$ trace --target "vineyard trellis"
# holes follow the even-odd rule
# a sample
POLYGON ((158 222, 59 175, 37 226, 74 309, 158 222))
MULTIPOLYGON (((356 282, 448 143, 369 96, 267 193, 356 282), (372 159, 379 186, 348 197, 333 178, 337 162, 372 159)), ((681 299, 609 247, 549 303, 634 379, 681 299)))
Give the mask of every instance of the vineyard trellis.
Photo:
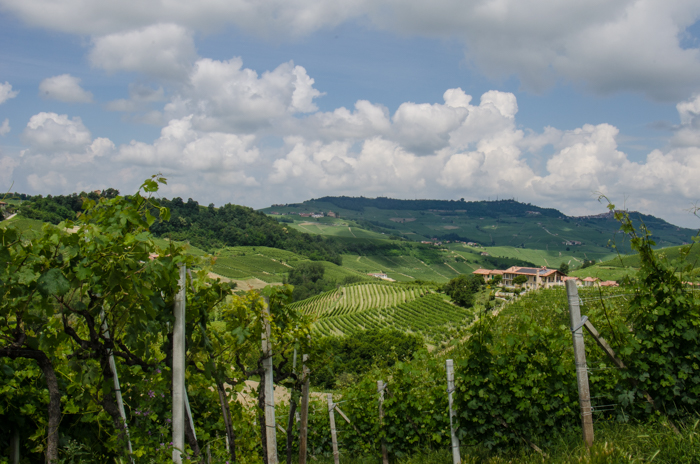
POLYGON ((195 264, 180 248, 156 249, 147 233, 148 215, 133 212, 125 198, 88 211, 76 236, 49 225, 42 240, 21 240, 15 231, 1 231, 7 265, 2 270, 3 339, 15 344, 1 347, 2 413, 20 427, 6 411, 18 411, 16 402, 33 406, 20 411, 40 424, 33 440, 38 443, 44 436, 57 453, 58 424, 35 412, 56 400, 49 376, 55 364, 61 368, 61 387, 71 390, 59 403, 67 433, 80 426, 85 434, 108 429, 111 435, 99 450, 102 462, 128 454, 136 460, 169 457, 176 462, 201 459, 200 450, 214 451, 216 457, 236 461, 236 448, 249 456, 265 453, 269 464, 277 461, 275 449, 296 446, 295 434, 305 433, 310 454, 406 456, 427 449, 455 449, 455 438, 464 446, 506 449, 526 444, 539 451, 551 442, 554 431, 576 430, 583 419, 625 421, 665 414, 671 422, 697 413, 700 404, 698 294, 684 286, 679 271, 649 256, 644 240, 636 242, 642 254, 642 271, 631 289, 582 289, 572 306, 581 306, 588 320, 570 316, 563 287, 530 292, 496 312, 464 310, 424 288, 372 283, 347 286, 302 304, 289 306, 290 288, 265 289, 267 302, 255 291, 241 298, 207 277, 204 267, 188 277, 182 264, 195 264), (372 369, 335 392, 336 397, 309 399, 307 369, 301 380, 289 365, 294 349, 310 348, 307 341, 324 332, 350 334, 361 329, 389 326, 429 334, 452 325, 464 325, 448 354, 456 363, 453 390, 446 351, 418 352, 411 361, 401 361, 386 369, 372 369), (309 428, 294 429, 292 402, 274 404, 272 371, 276 382, 297 391, 303 387, 302 406, 309 428), (260 376, 257 407, 243 408, 234 395, 250 376, 260 376), (585 327, 603 349, 589 350, 585 365, 571 345, 585 327), (576 379, 582 372, 589 378, 590 402, 579 398, 576 379), (127 407, 128 436, 114 395, 119 390, 127 407), (191 382, 192 413, 186 413, 185 369, 191 382), (319 311, 314 329, 300 314, 304 308, 319 311), (33 362, 43 352, 52 369, 43 373, 33 362), (333 412, 342 401, 345 421, 333 425, 333 412), (121 268, 102 258, 116 252, 127 265, 121 268), (110 356, 118 358, 123 382, 117 384, 110 356), (103 220, 113 235, 106 237, 89 218, 103 220), (169 432, 173 435, 172 446, 156 446, 169 432), (289 429, 283 429, 273 417, 289 417, 289 429), (134 439, 133 453, 125 453, 124 438, 134 439), (180 426, 191 420, 191 436, 180 426), (336 303, 347 298, 343 312, 336 303), (123 229, 129 218, 137 225, 123 229), (36 357, 16 360, 28 352, 36 357), (47 385, 37 389, 37 378, 47 385), (186 302, 187 313, 177 303, 186 302))

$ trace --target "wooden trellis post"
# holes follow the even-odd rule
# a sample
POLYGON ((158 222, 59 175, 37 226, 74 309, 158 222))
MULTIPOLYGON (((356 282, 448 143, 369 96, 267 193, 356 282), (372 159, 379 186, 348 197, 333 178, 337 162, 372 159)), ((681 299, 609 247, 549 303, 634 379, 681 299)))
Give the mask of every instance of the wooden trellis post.
MULTIPOLYGON (((377 387, 379 395, 379 413, 380 429, 384 428, 383 427, 383 419, 384 415, 383 411, 384 393, 387 384, 381 380, 377 380, 377 387)), ((383 464, 389 464, 388 453, 385 441, 383 437, 381 441, 381 446, 382 460, 383 464)))
POLYGON ((579 396, 583 434, 583 438, 589 448, 592 446, 594 439, 594 434, 587 367, 583 334, 583 326, 587 320, 587 316, 582 322, 580 311, 578 290, 574 280, 568 280, 566 284, 572 336, 573 340, 575 361, 579 396))
POLYGON ((334 406, 335 406, 333 402, 332 393, 328 393, 327 398, 329 414, 331 432, 332 444, 333 456, 335 464, 339 464, 339 453, 337 439, 337 434, 335 421, 334 410, 334 406))
POLYGON ((449 410, 451 437, 451 441, 453 464, 460 464, 461 460, 459 446, 459 440, 456 434, 453 421, 454 414, 453 409, 453 393, 455 388, 454 385, 454 367, 452 359, 446 360, 447 387, 449 410))
POLYGON ((186 295, 186 266, 181 265, 179 269, 179 290, 175 297, 174 312, 175 321, 173 331, 173 347, 172 370, 173 377, 172 408, 172 440, 173 444, 172 457, 174 463, 181 464, 182 460, 181 454, 184 450, 185 428, 185 317, 186 295))

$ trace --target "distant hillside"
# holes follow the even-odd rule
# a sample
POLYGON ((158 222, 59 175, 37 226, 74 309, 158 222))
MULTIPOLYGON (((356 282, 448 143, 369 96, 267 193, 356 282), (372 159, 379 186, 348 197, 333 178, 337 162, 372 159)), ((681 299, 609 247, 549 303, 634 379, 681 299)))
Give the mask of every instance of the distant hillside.
MULTIPOLYGON (((310 259, 327 261, 337 264, 341 263, 341 253, 348 250, 339 240, 323 237, 314 237, 285 226, 250 207, 228 204, 216 209, 213 205, 206 207, 191 198, 186 202, 179 198, 170 199, 162 198, 159 202, 170 209, 172 219, 167 222, 156 222, 151 229, 154 235, 180 241, 186 241, 207 251, 211 251, 226 246, 264 246, 278 248, 298 253, 310 259)), ((100 196, 111 197, 120 194, 115 189, 109 189, 102 192, 93 192, 43 197, 16 193, 9 197, 23 201, 15 208, 20 217, 57 224, 64 220, 75 219, 82 209, 83 199, 88 198, 96 201, 100 196)), ((158 211, 154 209, 153 214, 157 216, 158 211)))
MULTIPOLYGON (((581 269, 575 270, 570 274, 579 277, 597 277, 603 280, 621 280, 628 276, 632 278, 639 268, 640 264, 640 257, 636 254, 631 254, 627 255, 621 255, 609 260, 581 269)), ((689 275, 685 275, 684 280, 697 281, 700 279, 700 244, 695 244, 691 246, 678 246, 665 248, 657 250, 657 254, 664 259, 671 261, 678 259, 681 255, 682 250, 686 250, 687 254, 686 261, 687 264, 692 264, 695 270, 689 275)))
MULTIPOLYGON (((413 241, 453 241, 474 242, 486 247, 509 247, 544 250, 548 252, 578 255, 580 263, 586 259, 603 260, 608 259, 612 251, 608 243, 613 240, 623 252, 631 251, 624 236, 619 234, 619 225, 610 214, 579 217, 568 217, 556 209, 544 208, 511 200, 486 201, 422 200, 401 200, 386 198, 324 197, 294 204, 278 205, 260 210, 268 214, 276 214, 283 218, 301 218, 300 214, 319 212, 327 213, 332 212, 340 217, 368 230, 413 241)), ((695 230, 678 227, 654 216, 633 212, 631 216, 638 225, 641 220, 651 229, 658 247, 681 245, 690 242, 695 230)))
POLYGON ((466 213, 473 216, 495 217, 501 215, 520 216, 524 217, 535 214, 547 217, 562 217, 562 213, 554 209, 543 208, 511 200, 486 201, 442 200, 430 200, 426 199, 412 200, 404 200, 381 197, 373 198, 340 196, 342 197, 325 197, 310 200, 304 204, 312 202, 329 203, 343 209, 361 212, 366 208, 374 208, 383 210, 412 211, 433 211, 443 213, 466 213))

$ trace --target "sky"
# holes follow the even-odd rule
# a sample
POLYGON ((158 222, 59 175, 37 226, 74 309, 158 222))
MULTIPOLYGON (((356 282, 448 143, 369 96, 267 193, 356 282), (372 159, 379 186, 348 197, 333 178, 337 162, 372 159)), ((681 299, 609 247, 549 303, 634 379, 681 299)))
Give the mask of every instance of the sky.
POLYGON ((195 199, 202 204, 234 203, 259 208, 329 195, 478 200, 512 198, 578 216, 606 212, 602 193, 618 206, 653 214, 680 226, 699 228, 700 220, 690 212, 700 200, 700 3, 695 0, 283 0, 152 0, 93 1, 89 0, 0 0, 0 189, 35 194, 63 194, 112 187, 131 194, 152 174, 161 173, 169 180, 160 195, 195 199))

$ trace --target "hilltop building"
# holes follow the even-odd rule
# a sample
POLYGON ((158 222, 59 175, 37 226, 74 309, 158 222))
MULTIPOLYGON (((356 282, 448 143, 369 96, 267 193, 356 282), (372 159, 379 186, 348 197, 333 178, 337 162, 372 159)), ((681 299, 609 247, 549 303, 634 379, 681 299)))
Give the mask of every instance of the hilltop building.
POLYGON ((513 266, 506 270, 496 270, 478 269, 472 273, 483 276, 487 283, 497 275, 502 275, 502 284, 507 287, 514 287, 513 279, 517 276, 523 275, 528 278, 527 282, 521 285, 522 287, 529 288, 549 288, 556 286, 563 285, 565 276, 558 270, 545 268, 547 267, 537 268, 523 267, 513 266))

